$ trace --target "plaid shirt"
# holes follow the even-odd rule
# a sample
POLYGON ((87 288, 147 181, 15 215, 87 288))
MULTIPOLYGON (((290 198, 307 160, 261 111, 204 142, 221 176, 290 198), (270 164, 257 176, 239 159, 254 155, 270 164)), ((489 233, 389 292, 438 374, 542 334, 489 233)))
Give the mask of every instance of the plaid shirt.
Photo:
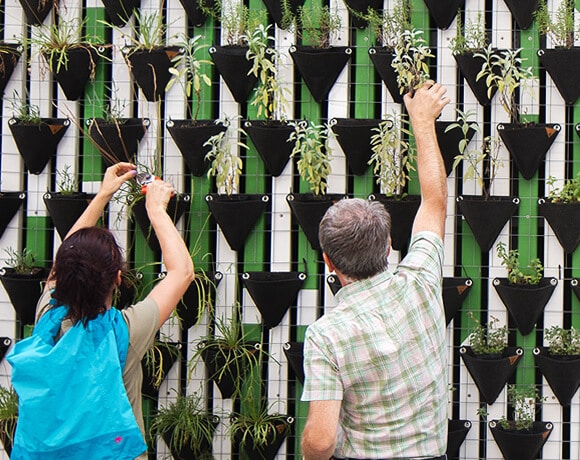
POLYGON ((417 458, 443 455, 446 449, 447 421, 447 398, 445 320, 442 302, 442 278, 443 242, 435 233, 421 232, 413 237, 408 254, 400 263, 394 273, 384 272, 371 278, 352 283, 342 288, 337 294, 338 306, 307 328, 304 351, 305 384, 302 401, 342 400, 339 435, 335 456, 361 458, 417 458))

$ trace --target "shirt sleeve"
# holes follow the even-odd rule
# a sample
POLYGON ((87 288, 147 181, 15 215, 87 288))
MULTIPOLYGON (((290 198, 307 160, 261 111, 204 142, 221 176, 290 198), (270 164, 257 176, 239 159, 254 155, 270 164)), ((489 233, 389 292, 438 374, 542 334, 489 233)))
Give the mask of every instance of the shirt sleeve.
POLYGON ((150 298, 146 299, 123 310, 122 312, 129 329, 129 335, 130 351, 134 353, 139 360, 143 358, 144 355, 152 343, 158 330, 159 316, 159 309, 156 302, 150 298))
POLYGON ((340 377, 338 367, 332 359, 323 336, 320 332, 320 329, 314 324, 309 327, 306 332, 304 348, 304 360, 305 382, 301 400, 306 401, 335 400, 343 400, 343 386, 340 377))
POLYGON ((413 272, 424 281, 434 284, 441 284, 443 276, 442 270, 444 257, 444 251, 443 242, 440 236, 432 232, 419 232, 413 236, 409 248, 409 252, 399 264, 396 271, 400 274, 404 272, 413 272))

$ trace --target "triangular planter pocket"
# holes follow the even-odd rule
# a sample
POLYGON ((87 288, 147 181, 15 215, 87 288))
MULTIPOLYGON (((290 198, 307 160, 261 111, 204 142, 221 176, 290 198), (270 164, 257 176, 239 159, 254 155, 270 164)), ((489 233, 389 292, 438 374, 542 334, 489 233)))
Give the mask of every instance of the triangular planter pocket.
POLYGON ((564 250, 567 254, 572 254, 580 242, 580 203, 555 203, 546 198, 538 200, 538 213, 546 219, 564 250))
POLYGON ((194 176, 199 177, 203 176, 206 172, 211 162, 206 160, 206 156, 210 149, 210 146, 204 145, 209 138, 222 132, 228 129, 223 125, 210 120, 199 120, 195 121, 189 120, 175 120, 171 119, 166 124, 168 130, 181 153, 189 169, 194 176))
POLYGON ((443 299, 446 321, 447 326, 449 324, 459 310, 469 291, 473 283, 472 278, 450 277, 445 277, 443 280, 443 299))
POLYGON ((290 55, 299 73, 305 82, 313 97, 318 102, 324 102, 328 97, 330 91, 352 55, 352 49, 348 47, 317 48, 306 46, 292 46, 290 49, 290 55))
POLYGON ((550 354, 548 347, 536 347, 533 351, 536 364, 548 382, 551 388, 562 406, 568 406, 580 386, 580 356, 562 356, 550 354))
POLYGON ((466 195, 457 197, 458 208, 470 227, 482 251, 488 252, 499 235, 501 231, 510 218, 515 212, 519 203, 519 199, 514 197, 504 196, 493 196, 486 200, 481 196, 466 195))
POLYGON ((28 171, 32 174, 38 175, 42 172, 48 163, 52 156, 56 155, 57 148, 58 144, 63 137, 70 123, 69 119, 43 118, 40 125, 26 122, 22 122, 16 118, 9 119, 9 126, 15 141, 17 147, 24 160, 25 165, 28 171))
MULTIPOLYGON (((451 125, 456 123, 456 121, 436 121, 435 125, 437 138, 441 153, 443 157, 447 176, 452 172, 454 161, 456 156, 461 155, 459 148, 459 143, 464 137, 462 130, 458 127, 450 130, 446 132, 446 129, 451 125)), ((474 128, 470 127, 467 132, 467 138, 470 142, 476 131, 474 128)))
POLYGON ((237 251, 242 249, 249 234, 264 211, 269 203, 269 195, 253 194, 221 195, 213 193, 205 196, 206 202, 213 216, 220 227, 228 244, 232 250, 237 251))
POLYGON ((50 55, 45 54, 43 55, 56 80, 60 86, 68 100, 75 101, 80 99, 84 94, 86 85, 91 75, 96 67, 99 55, 96 49, 87 45, 88 46, 78 46, 69 48, 66 53, 67 57, 67 64, 58 66, 58 60, 55 56, 51 59, 50 55))
POLYGON ((509 379, 513 374, 520 359, 524 352, 522 348, 516 347, 507 347, 498 358, 482 357, 475 355, 470 346, 462 346, 460 349, 460 355, 476 385, 480 392, 481 400, 488 404, 493 404, 509 379))
POLYGON ((525 30, 529 28, 533 21, 534 17, 534 12, 538 9, 539 0, 503 0, 508 7, 517 24, 520 29, 525 30))
MULTIPOLYGON (((145 199, 140 199, 131 206, 132 214, 133 215, 151 250, 159 252, 161 249, 158 239, 151 225, 147 212, 145 204, 145 199)), ((190 195, 186 194, 175 194, 169 201, 167 208, 167 214, 171 217, 173 222, 177 223, 182 216, 190 207, 190 195)))
POLYGON ((329 274, 326 280, 327 284, 333 295, 336 295, 338 292, 342 287, 342 286, 339 279, 338 278, 335 274, 329 274))
MULTIPOLYGON (((286 26, 283 22, 282 0, 263 0, 263 2, 275 22, 277 26, 281 28, 286 26)), ((304 4, 306 0, 287 0, 289 6, 293 16, 297 15, 298 8, 304 4)))
POLYGON ((401 94, 399 86, 397 82, 397 75, 391 64, 394 57, 394 53, 392 49, 384 47, 370 47, 368 53, 371 60, 379 76, 387 88, 394 102, 401 104, 403 103, 403 95, 401 94))
POLYGON ((484 77, 477 80, 477 76, 481 70, 484 60, 482 57, 476 56, 474 52, 466 52, 453 55, 461 72, 479 103, 483 106, 489 105, 496 91, 496 87, 492 87, 492 92, 488 96, 488 90, 484 77))
MULTIPOLYGON (((207 19, 207 16, 200 7, 200 0, 180 0, 180 2, 185 11, 189 21, 191 25, 196 27, 200 27, 204 25, 207 19)), ((203 0, 203 4, 209 8, 214 9, 216 4, 216 0, 203 0)))
POLYGON ((303 364, 304 358, 304 342, 286 342, 283 347, 284 353, 290 364, 290 366, 294 372, 299 383, 304 384, 305 377, 303 364))
POLYGON ((459 452, 459 448, 464 441, 472 425, 469 420, 454 420, 448 420, 448 439, 446 453, 448 458, 452 459, 458 456, 459 452))
POLYGON ((8 295, 16 314, 17 318, 22 325, 30 325, 35 323, 36 306, 42 292, 43 284, 48 274, 46 269, 39 266, 34 274, 18 274, 14 272, 14 269, 5 267, 0 270, 0 279, 8 295))
POLYGON ((519 125, 507 123, 500 123, 497 128, 499 135, 515 162, 520 173, 524 179, 528 180, 532 178, 538 169, 544 158, 560 131, 560 124, 541 124, 519 125))
POLYGON ((22 7, 29 25, 40 26, 44 21, 52 9, 58 10, 58 2, 51 0, 49 1, 45 0, 20 0, 22 7))
POLYGON ((0 238, 4 233, 4 232, 16 213, 22 205, 27 194, 23 192, 0 192, 0 238))
MULTIPOLYGON (((263 444, 258 444, 254 442, 250 431, 245 432, 241 430, 235 432, 233 438, 235 445, 241 446, 247 456, 246 458, 258 460, 273 460, 276 456, 280 447, 286 438, 289 432, 289 428, 293 424, 294 419, 285 415, 280 415, 278 421, 274 420, 270 422, 272 425, 268 430, 263 444), (242 441, 245 437, 245 443, 242 441)), ((250 430, 254 427, 249 427, 248 430, 250 430)))
POLYGON ((252 67, 251 63, 246 57, 248 47, 238 46, 214 46, 209 49, 209 53, 214 63, 217 70, 223 79, 236 101, 241 104, 246 103, 257 81, 257 77, 252 74, 248 75, 252 67))
POLYGON ((69 231, 87 207, 95 194, 80 193, 82 192, 65 195, 61 193, 54 193, 48 192, 43 195, 43 200, 47 208, 56 229, 61 239, 64 239, 69 231))
POLYGON ((456 16, 458 9, 463 8, 466 0, 424 0, 434 21, 438 28, 443 30, 448 28, 456 16))
POLYGON ((140 140, 142 139, 149 126, 150 122, 148 118, 130 118, 120 119, 115 122, 109 122, 99 118, 94 118, 87 121, 90 139, 97 148, 106 161, 108 165, 121 161, 133 162, 138 150, 140 140))
MULTIPOLYGON (((220 391, 222 398, 227 399, 231 398, 241 386, 244 379, 251 367, 249 358, 243 359, 236 356, 233 351, 225 349, 220 349, 218 345, 207 346, 205 342, 200 342, 198 346, 202 348, 201 355, 209 374, 209 379, 215 383, 220 391)), ((257 353, 261 353, 259 344, 247 343, 244 347, 250 351, 254 350, 257 353)))
POLYGON ((132 16, 134 10, 140 8, 140 0, 102 0, 105 10, 110 21, 115 27, 124 27, 132 16))
POLYGON ((376 133, 372 129, 377 128, 381 120, 375 119, 365 119, 333 118, 330 123, 332 131, 336 134, 338 143, 339 143, 344 153, 348 163, 350 171, 355 175, 359 176, 364 174, 369 167, 368 163, 372 155, 371 142, 371 136, 376 133))
POLYGON ((0 362, 3 360, 6 354, 12 343, 12 339, 8 337, 0 337, 0 362))
POLYGON ((580 95, 580 47, 574 47, 569 49, 563 48, 538 50, 539 61, 549 74, 562 97, 567 104, 573 105, 580 95))
POLYGON ((266 328, 270 329, 276 327, 281 321, 290 307, 296 304, 297 296, 306 278, 306 274, 301 272, 245 272, 241 277, 243 282, 255 304, 262 316, 262 322, 266 328))
POLYGON ((249 120, 244 122, 244 129, 252 141, 264 163, 269 174, 277 178, 284 170, 288 162, 295 143, 288 142, 289 135, 294 132, 294 128, 285 122, 275 120, 269 121, 261 121, 263 120, 251 121, 249 120))
POLYGON ((197 272, 195 278, 186 291, 177 306, 176 311, 179 318, 182 330, 187 330, 197 324, 204 311, 207 311, 211 309, 215 300, 216 289, 223 277, 222 273, 218 271, 214 273, 204 272, 202 277, 197 272))
POLYGON ((400 251, 407 248, 411 234, 412 227, 414 219, 420 204, 420 197, 417 195, 408 195, 402 198, 387 197, 383 195, 370 194, 369 200, 377 200, 383 204, 391 216, 391 244, 394 250, 400 251))
POLYGON ((3 43, 1 45, 3 51, 0 55, 0 95, 3 95, 5 89, 21 56, 20 45, 17 44, 3 43))
POLYGON ((180 449, 176 449, 173 443, 180 438, 174 436, 176 425, 172 426, 166 431, 161 434, 163 440, 169 449, 173 459, 178 460, 203 459, 209 459, 213 458, 212 453, 212 444, 208 438, 212 439, 219 424, 221 419, 216 415, 207 415, 201 413, 195 416, 199 418, 199 423, 200 431, 194 435, 188 434, 188 439, 184 439, 180 449), (210 434, 205 430, 210 429, 210 434))
POLYGON ((345 195, 339 194, 316 195, 310 194, 293 194, 291 193, 286 196, 286 200, 291 210, 292 214, 297 220, 313 250, 320 250, 320 245, 318 235, 319 224, 327 209, 337 201, 346 197, 345 195))
POLYGON ((515 322, 518 329, 523 336, 527 335, 533 330, 534 326, 539 319, 557 284, 557 279, 552 277, 544 277, 537 285, 517 285, 509 284, 507 278, 495 278, 493 281, 493 286, 515 322))
POLYGON ((351 21, 353 27, 363 29, 367 27, 368 21, 364 19, 364 15, 368 14, 369 9, 376 11, 381 11, 383 8, 383 0, 343 0, 349 10, 349 14, 351 21))
POLYGON ((141 89, 147 101, 152 102, 162 100, 167 85, 171 78, 169 68, 173 66, 172 60, 179 52, 179 48, 175 47, 165 47, 149 50, 134 50, 126 48, 128 62, 133 76, 138 85, 141 89))
POLYGON ((160 386, 179 357, 181 347, 181 343, 171 342, 155 342, 153 347, 148 350, 149 356, 146 355, 141 362, 143 375, 142 388, 142 395, 153 399, 157 399, 160 386), (146 359, 150 360, 149 364, 146 359))
POLYGON ((532 427, 529 431, 512 429, 508 430, 501 428, 499 421, 493 420, 489 422, 490 429, 494 438, 502 453, 505 460, 532 460, 537 458, 538 454, 552 432, 553 424, 549 422, 534 422, 532 427))

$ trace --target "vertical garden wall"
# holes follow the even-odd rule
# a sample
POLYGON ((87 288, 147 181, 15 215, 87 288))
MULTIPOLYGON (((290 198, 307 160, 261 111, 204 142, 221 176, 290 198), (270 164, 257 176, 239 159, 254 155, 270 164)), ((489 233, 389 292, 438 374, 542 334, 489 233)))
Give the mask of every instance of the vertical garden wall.
MULTIPOLYGON (((245 453, 229 435, 230 414, 247 415, 262 409, 294 420, 276 458, 300 458, 300 438, 308 408, 301 401, 300 358, 294 367, 287 358, 302 342, 306 327, 334 306, 334 283, 324 266, 314 233, 308 233, 305 222, 316 221, 332 200, 311 197, 311 186, 299 176, 298 157, 273 165, 266 161, 288 149, 287 134, 267 133, 264 150, 246 134, 266 116, 254 101, 255 81, 247 82, 245 51, 234 65, 222 62, 221 45, 227 44, 226 20, 195 14, 196 0, 141 0, 137 8, 141 24, 130 10, 125 22, 104 9, 116 2, 95 0, 55 0, 44 18, 35 5, 27 16, 22 4, 30 5, 29 0, 5 0, 0 6, 1 34, 6 43, 20 44, 18 61, 3 48, 1 75, 7 77, 1 106, 0 195, 13 200, 0 203, 0 220, 6 221, 0 240, 1 259, 8 248, 33 251, 37 264, 46 267, 61 242, 61 231, 44 200, 56 192, 66 170, 82 192, 95 193, 108 162, 125 158, 173 183, 178 192, 172 209, 201 279, 211 279, 204 289, 192 289, 176 317, 163 327, 158 341, 181 344, 176 363, 162 375, 163 383, 145 395, 148 425, 158 407, 165 407, 181 395, 198 395, 205 409, 220 417, 213 443, 214 459, 259 458, 245 453), (172 129, 191 119, 204 120, 228 119, 231 126, 225 135, 235 158, 241 159, 242 171, 230 197, 206 174, 209 164, 185 158, 185 151, 209 151, 208 134, 180 141, 172 129), (200 343, 222 334, 232 318, 238 321, 244 340, 254 348, 247 354, 254 363, 243 382, 234 385, 233 395, 212 382, 217 373, 208 370, 201 359, 200 343), (90 63, 69 65, 73 81, 88 68, 91 78, 77 90, 58 82, 42 54, 41 37, 57 23, 82 24, 80 33, 98 44, 95 51, 81 50, 90 63), (185 75, 165 90, 174 73, 154 67, 184 53, 183 40, 194 37, 202 77, 187 93, 185 75), (161 44, 168 47, 154 64, 138 62, 135 47, 155 25, 154 16, 162 24, 161 44), (18 103, 25 102, 47 120, 17 143, 18 103), (190 318, 201 296, 216 289, 199 318, 190 318), (155 77, 149 84, 138 81, 139 68, 155 77), (304 217, 299 209, 316 206, 315 217, 304 217), (107 126, 104 119, 114 114, 124 120, 107 126), (119 133, 126 128, 134 136, 119 142, 119 133), (49 146, 45 162, 35 152, 49 146), (227 84, 225 66, 234 67, 227 84), (227 221, 244 227, 230 229, 227 221), (274 148, 274 137, 283 138, 274 148)), ((546 71, 553 40, 541 34, 528 2, 496 0, 435 1, 411 0, 411 25, 421 31, 433 54, 427 64, 432 78, 445 84, 452 102, 442 113, 440 122, 456 122, 460 110, 479 126, 468 146, 487 154, 482 181, 467 180, 469 161, 460 161, 448 177, 449 194, 445 246, 446 306, 461 304, 457 312, 449 312, 448 343, 449 419, 472 425, 457 454, 463 459, 503 459, 488 422, 513 417, 514 405, 508 400, 507 387, 535 385, 544 401, 536 405, 535 420, 552 422, 539 459, 580 459, 579 364, 557 374, 571 378, 566 398, 547 380, 533 349, 546 346, 545 331, 552 326, 580 327, 579 301, 575 292, 579 262, 576 249, 580 220, 574 207, 565 210, 564 227, 570 227, 572 236, 556 235, 546 197, 580 172, 577 99, 578 57, 567 57, 564 77, 555 77, 546 71), (518 68, 531 68, 514 92, 521 112, 516 119, 502 108, 501 92, 474 91, 486 78, 470 84, 453 51, 458 23, 472 28, 479 18, 494 52, 520 49, 518 68), (522 267, 537 257, 543 265, 542 294, 532 293, 532 300, 545 295, 545 303, 535 310, 522 291, 510 296, 520 301, 508 311, 505 290, 507 272, 495 248, 499 241, 518 253, 522 267), (504 353, 503 370, 487 367, 478 383, 468 358, 475 321, 507 326, 509 353, 504 353), (493 197, 505 197, 499 210, 481 211, 468 205, 470 196, 482 197, 488 190, 493 197), (531 123, 531 147, 511 138, 510 122, 531 123), (486 380, 503 371, 506 377, 488 391, 486 380), (501 135, 504 140, 494 163, 490 146, 501 135), (559 79, 573 83, 570 91, 562 89, 559 79), (489 223, 497 214, 505 217, 498 225, 489 223), (535 154, 538 144, 545 144, 545 151, 535 154), (492 178, 490 172, 497 163, 502 163, 492 178)), ((381 119, 405 112, 396 90, 391 94, 371 58, 382 50, 372 30, 346 6, 359 7, 357 2, 341 0, 306 0, 305 7, 328 5, 340 18, 342 24, 330 38, 340 64, 324 64, 309 83, 303 73, 324 59, 318 56, 299 67, 297 55, 309 36, 284 27, 277 13, 280 1, 243 0, 251 12, 263 11, 271 46, 279 53, 275 79, 284 90, 286 118, 307 125, 331 124, 338 137, 330 136, 324 151, 332 153, 326 193, 336 200, 343 196, 382 199, 382 190, 367 162, 345 157, 346 143, 354 143, 354 152, 369 151, 369 128, 360 128, 351 120, 366 120, 365 126, 376 127, 381 119), (314 90, 312 86, 332 69, 336 78, 314 90), (355 131, 365 131, 368 140, 353 141, 355 131)), ((129 266, 140 280, 137 298, 164 272, 159 250, 146 227, 137 222, 140 204, 120 198, 111 203, 103 220, 125 247, 129 266)), ((16 311, 5 289, 0 289, 0 335, 6 345, 31 333, 30 317, 16 311)), ((406 252, 408 234, 404 232, 388 259, 393 268, 406 252)), ((151 458, 167 458, 169 451, 161 439, 150 440, 151 458)), ((461 135, 444 144, 449 159, 460 153, 461 135)), ((412 170, 404 194, 419 194, 416 174, 412 170)), ((9 386, 10 368, 4 360, 0 367, 1 384, 9 386)), ((554 14, 565 0, 548 0, 548 11, 554 14)), ((370 3, 393 12, 394 0, 370 3)), ((238 4, 238 0, 222 0, 225 8, 238 4)), ((29 291, 33 298, 39 285, 37 281, 29 291)), ((448 133, 441 129, 441 144, 448 133)))

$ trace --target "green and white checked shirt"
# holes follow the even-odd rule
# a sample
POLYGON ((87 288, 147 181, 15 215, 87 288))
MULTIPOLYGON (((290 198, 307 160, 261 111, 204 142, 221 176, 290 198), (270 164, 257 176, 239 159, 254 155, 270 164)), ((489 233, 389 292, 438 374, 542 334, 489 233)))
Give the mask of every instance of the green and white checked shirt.
POLYGON ((443 242, 439 236, 430 232, 422 232, 413 236, 408 254, 400 263, 394 273, 384 272, 371 278, 352 283, 342 288, 337 294, 338 306, 307 328, 304 351, 305 382, 302 401, 342 400, 338 440, 335 456, 342 458, 417 458, 443 455, 446 449, 447 429, 447 393, 445 332, 446 326, 442 300, 442 280, 443 242))

